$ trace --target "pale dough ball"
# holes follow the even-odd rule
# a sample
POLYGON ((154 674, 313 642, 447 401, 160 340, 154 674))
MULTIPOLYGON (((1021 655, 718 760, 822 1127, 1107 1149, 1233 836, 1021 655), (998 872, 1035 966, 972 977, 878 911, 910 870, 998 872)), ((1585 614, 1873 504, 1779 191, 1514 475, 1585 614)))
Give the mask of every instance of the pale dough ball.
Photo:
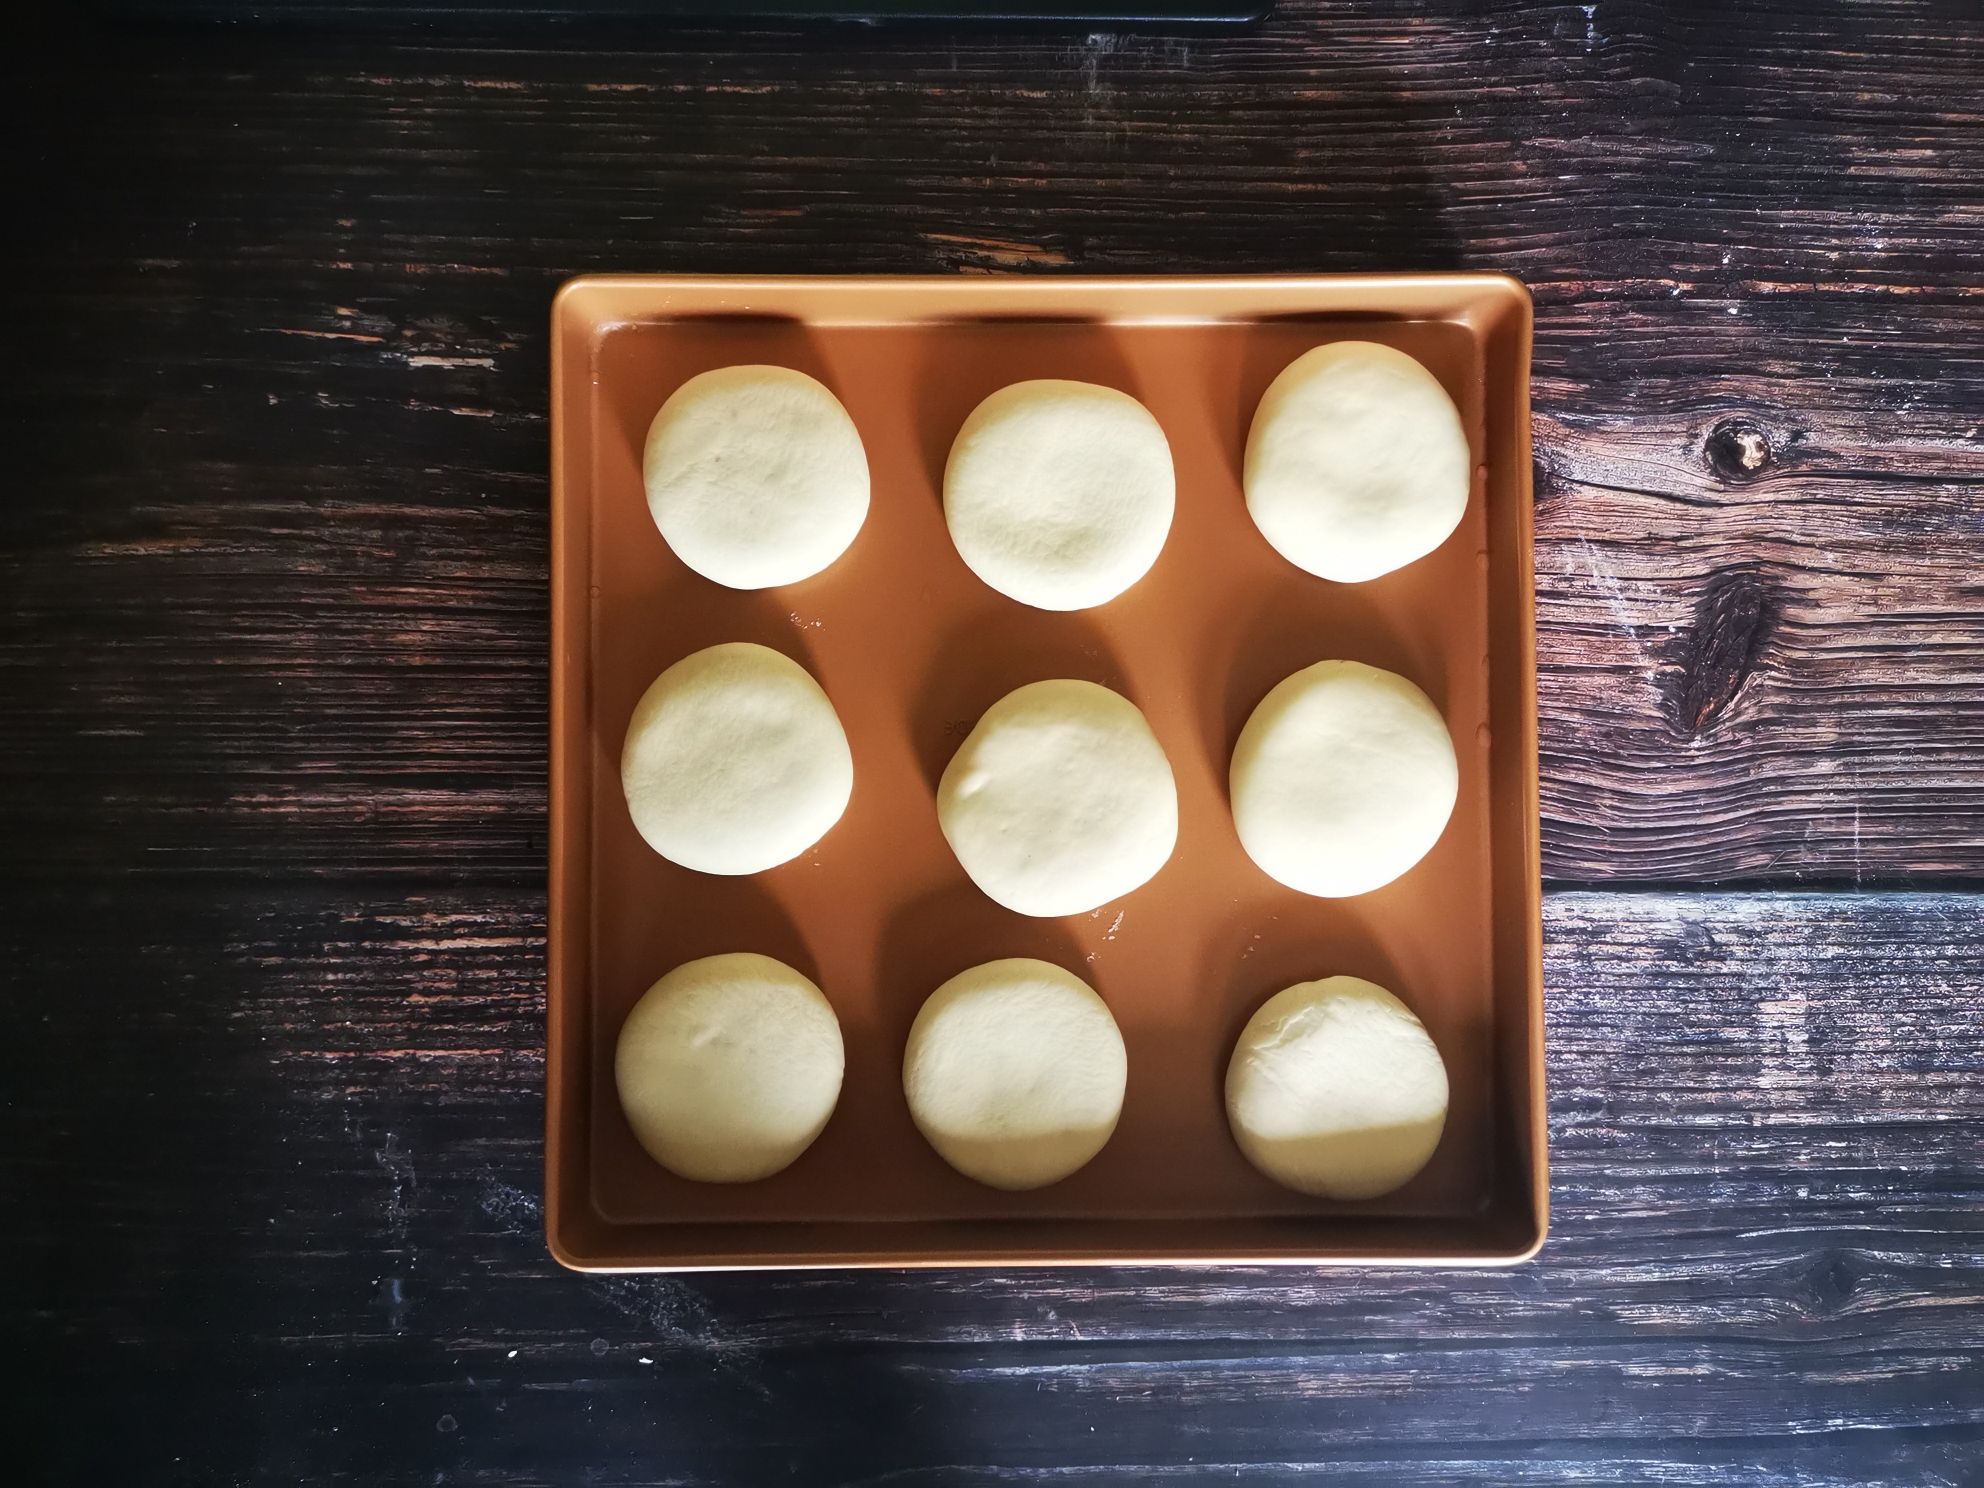
POLYGON ((842 1082, 844 1054, 839 1024, 831 1006, 817 986, 794 969, 767 956, 735 952, 685 963, 660 979, 638 1002, 620 1032, 614 1075, 623 1111, 640 1144, 657 1162, 680 1177, 707 1182, 746 1182, 770 1176, 791 1164, 815 1139, 835 1109, 842 1082))
POLYGON ((725 643, 695 653, 666 669, 640 698, 628 727, 622 757, 622 784, 633 821, 642 836, 663 858, 710 874, 739 875, 759 872, 791 859, 818 841, 841 817, 852 791, 851 752, 834 708, 811 675, 781 653, 750 643, 725 643))
POLYGON ((841 403, 825 386, 800 371, 774 366, 734 366, 700 374, 682 385, 657 412, 645 440, 644 477, 650 510, 665 540, 684 563, 707 578, 733 588, 751 590, 796 582, 826 569, 849 546, 867 516, 871 481, 861 438, 841 403))
POLYGON ((1094 683, 1063 679, 1019 687, 988 709, 944 771, 937 797, 940 828, 969 876, 993 901, 1022 914, 1044 917, 1085 913, 1142 885, 1164 865, 1176 844, 1178 818, 1176 787, 1168 760, 1141 712, 1124 697, 1094 683))
POLYGON ((1066 612, 1102 604, 1126 590, 1148 571, 1164 544, 1174 514, 1175 480, 1169 445, 1156 419, 1135 399, 1115 389, 1073 381, 1039 380, 1010 385, 983 401, 966 421, 953 444, 944 479, 944 508, 951 536, 966 564, 992 588, 1036 608, 1066 612))
POLYGON ((1346 897, 1376 889, 1411 869, 1434 846, 1451 816, 1458 790, 1458 767, 1452 741, 1440 713, 1420 689, 1398 675, 1353 661, 1325 661, 1299 671, 1278 684, 1255 709, 1239 736, 1230 765, 1230 794, 1236 828, 1245 850, 1270 877, 1301 892, 1323 897, 1346 897))
POLYGON ((911 1030, 904 1059, 904 1090, 916 1125, 939 1154, 964 1175, 1001 1190, 1033 1189, 1060 1180, 1086 1164, 1110 1138, 1121 1112, 1127 1068, 1124 1044, 1114 1019, 1100 997, 1079 978, 1051 963, 1021 958, 983 964, 948 980, 924 1003, 911 1030))
POLYGON ((1272 546, 1297 567, 1328 579, 1354 583, 1381 576, 1430 553, 1454 531, 1463 516, 1472 482, 1473 462, 1458 410, 1438 381, 1416 359, 1396 350, 1369 342, 1342 342, 1316 348, 1291 363, 1270 385, 1255 414, 1245 454, 1244 485, 1248 510, 1272 546))
POLYGON ((1226 1078, 1226 1102, 1233 1135, 1249 1161, 1269 1178, 1299 1192, 1342 1200, 1365 1199, 1389 1192, 1412 1178, 1429 1160, 1441 1137, 1448 1104, 1448 1081, 1442 1058, 1419 1019, 1390 992, 1361 978, 1342 976, 1290 986, 1267 1001, 1251 1018, 1234 1049, 1226 1078))

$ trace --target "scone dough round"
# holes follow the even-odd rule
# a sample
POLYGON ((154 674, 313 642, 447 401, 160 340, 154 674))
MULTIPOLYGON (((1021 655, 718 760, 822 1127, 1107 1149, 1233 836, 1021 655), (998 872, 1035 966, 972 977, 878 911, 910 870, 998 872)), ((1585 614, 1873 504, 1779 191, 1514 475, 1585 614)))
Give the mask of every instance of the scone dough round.
POLYGON ((1247 509, 1270 544, 1294 565, 1327 579, 1356 583, 1393 571, 1433 551, 1453 532, 1464 514, 1472 481, 1473 460, 1458 411, 1436 378, 1408 354, 1374 343, 1352 341, 1320 346, 1293 361, 1271 384, 1256 411, 1245 452, 1244 484, 1247 509))
POLYGON ((795 582, 821 572, 845 551, 862 525, 869 507, 870 477, 862 441, 850 417, 831 390, 804 373, 774 365, 724 367, 689 379, 666 401, 653 420, 644 445, 644 479, 651 514, 670 548, 693 570, 729 588, 752 590, 795 582))
POLYGON ((778 652, 750 643, 725 643, 694 653, 666 669, 640 698, 628 727, 622 754, 622 783, 633 823, 655 852, 685 867, 712 874, 739 875, 759 872, 791 859, 818 841, 839 820, 851 795, 853 772, 849 744, 833 707, 810 673, 778 652))
POLYGON ((1267 874, 1289 887, 1320 897, 1347 897, 1376 889, 1411 869, 1434 846, 1451 816, 1458 790, 1457 759, 1441 713, 1418 687, 1396 674, 1352 661, 1326 661, 1305 668, 1280 682, 1253 711, 1236 742, 1230 769, 1230 794, 1236 828, 1245 850, 1267 874))
POLYGON ((988 709, 944 771, 936 798, 941 829, 966 872, 989 897, 1015 912, 1040 917, 1085 913, 1142 885, 1166 863, 1177 841, 1178 811, 1175 781, 1166 756, 1141 712, 1123 696, 1097 684, 1064 678, 1021 686, 988 709))
POLYGON ((986 584, 1023 603, 1050 611, 1078 610, 1102 604, 1126 590, 1148 571, 1165 543, 1175 507, 1175 475, 1169 445, 1155 418, 1137 399, 1112 388, 1066 380, 1036 380, 1011 385, 985 399, 964 423, 953 445, 944 478, 944 509, 951 536, 963 560, 986 584))
POLYGON ((615 1078, 623 1111, 641 1146, 660 1164, 680 1177, 707 1182, 747 1182, 770 1176, 792 1163, 816 1138, 835 1109, 843 1077, 844 1051, 838 1020, 820 989, 800 972, 767 956, 735 952, 685 963, 660 979, 638 1002, 621 1030, 616 1049, 615 1078))
POLYGON ((924 1004, 911 1029, 904 1059, 904 1089, 914 1120, 934 1149, 957 1170, 986 1185, 1007 1190, 1033 1189, 1060 1180, 1086 1164, 1110 1138, 1120 1117, 1128 1068, 1123 1040, 1108 1007, 1086 983, 1057 965, 1018 957, 979 965, 945 982, 924 1004))
POLYGON ((1345 1200, 1373 1198, 1401 1186, 1423 1168, 1441 1139, 1448 1103, 1448 1081, 1442 1058, 1420 1021, 1398 998, 1374 983, 1347 975, 1293 985, 1268 1000, 1250 1019, 1233 1052, 1226 1077, 1226 1102, 1233 1135, 1250 1162, 1274 1181, 1302 1193, 1345 1200))

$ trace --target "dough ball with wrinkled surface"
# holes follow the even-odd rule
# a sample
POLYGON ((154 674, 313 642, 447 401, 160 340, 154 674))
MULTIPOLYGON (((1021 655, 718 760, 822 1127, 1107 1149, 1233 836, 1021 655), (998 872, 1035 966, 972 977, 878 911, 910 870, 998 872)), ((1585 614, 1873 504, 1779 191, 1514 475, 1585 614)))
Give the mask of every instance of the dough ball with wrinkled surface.
POLYGON ((623 1026, 616 1047, 615 1076, 622 1109, 641 1146, 663 1167, 684 1178, 708 1182, 747 1182, 767 1177, 789 1166, 816 1138, 834 1111, 842 1083, 844 1052, 838 1019, 819 987, 794 969, 762 954, 734 953, 694 960, 666 974, 640 999, 623 1026))
POLYGON ((718 875, 747 875, 784 863, 813 845, 839 820, 851 795, 853 772, 849 745, 833 706, 808 671, 775 650, 749 643, 725 643, 694 653, 665 670, 640 698, 627 730, 622 757, 622 786, 635 827, 657 853, 687 868, 718 875))
POLYGON ((1377 578, 1431 553, 1456 529, 1464 514, 1472 482, 1473 462, 1466 433, 1452 399, 1427 369, 1404 352, 1373 343, 1352 341, 1317 347, 1290 364, 1271 384, 1256 411, 1245 452, 1244 484, 1247 509, 1270 544, 1294 565, 1327 579, 1354 583, 1377 578))
POLYGON ((915 1123, 934 1149, 957 1170, 988 1186, 1009 1190, 1034 1189, 1060 1180, 1082 1167, 1105 1145, 1116 1127, 1123 1101, 1128 1063, 1120 1032, 1104 1001, 1081 979, 1051 963, 1021 957, 979 965, 948 980, 925 1002, 911 1029, 904 1060, 904 1089, 915 1123))
POLYGON ((747 591, 793 583, 821 572, 847 549, 862 525, 870 503, 870 476, 862 439, 843 406, 829 389, 805 373, 782 367, 756 365, 721 368, 689 379, 664 404, 650 425, 644 452, 644 479, 651 514, 670 548, 693 570, 722 585, 747 591))
POLYGON ((937 799, 940 827, 966 872, 989 897, 1017 913, 1043 917, 1086 913, 1143 885, 1168 861, 1178 836, 1178 804, 1171 766, 1142 713, 1123 696, 1091 682, 1062 679, 1021 686, 988 709, 954 756, 941 779, 937 799))
POLYGON ((1420 689, 1401 676, 1357 662, 1325 661, 1303 669, 1278 684, 1254 710, 1238 738, 1230 767, 1230 792, 1235 826, 1245 850, 1267 874, 1291 888, 1320 897, 1346 897, 1371 891, 1397 878, 1421 860, 1443 833, 1457 799, 1458 766, 1451 738, 1439 711, 1420 689))
POLYGON ((1360 978, 1340 976, 1291 986, 1268 1000, 1251 1018, 1233 1051, 1226 1079, 1226 1102, 1233 1135, 1250 1162, 1274 1181, 1302 1193, 1343 1200, 1375 1198, 1404 1184, 1422 1169, 1440 1141, 1448 1104, 1448 1081, 1443 1060, 1419 1019, 1390 991, 1360 978))
POLYGON ((956 437, 944 477, 944 509, 952 539, 967 565, 989 586, 1025 604, 1051 611, 1079 610, 1102 604, 1126 590, 1149 570, 1164 545, 1175 507, 1175 475, 1169 445, 1155 418, 1137 399, 1112 388, 1072 381, 1038 380, 1011 385, 988 397, 969 417, 956 437))

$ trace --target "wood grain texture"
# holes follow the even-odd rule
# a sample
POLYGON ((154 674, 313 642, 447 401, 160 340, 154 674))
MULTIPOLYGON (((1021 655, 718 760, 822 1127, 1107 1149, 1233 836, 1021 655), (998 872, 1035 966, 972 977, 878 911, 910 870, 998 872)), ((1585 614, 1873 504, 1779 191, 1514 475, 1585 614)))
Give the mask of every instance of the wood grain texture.
POLYGON ((1507 1274, 1120 1273, 580 1279, 554 1272, 538 1238, 545 677, 545 314, 555 283, 581 270, 989 272, 1506 268, 1536 290, 1537 507, 1546 870, 1558 883, 1973 886, 1984 877, 1984 33, 1970 0, 1284 3, 1250 36, 900 34, 79 32, 0 53, 13 340, 0 416, 13 466, 0 517, 0 977, 15 1035, 0 1045, 0 1164, 24 1481, 385 1484, 1140 1483, 1967 1485, 1984 1459, 1982 902, 1971 893, 1558 893, 1548 915, 1557 1230, 1540 1264, 1507 1274))
POLYGON ((965 271, 1505 268, 1535 286, 1546 870, 1557 881, 1845 882, 1984 875, 1984 256, 1984 34, 1968 4, 1758 5, 1740 26, 1715 9, 1632 3, 1356 6, 1294 1, 1244 37, 565 33, 554 51, 506 37, 103 33, 13 65, 26 149, 7 159, 14 197, 43 206, 7 249, 25 295, 10 420, 20 473, 0 518, 0 660, 9 674, 0 829, 45 844, 36 872, 423 874, 444 861, 534 882, 542 866, 545 307, 556 282, 582 269, 965 271))
POLYGON ((25 1298, 30 1421, 86 1398, 120 1426, 51 1437, 48 1481, 627 1484, 1286 1481, 1320 1472, 1358 1484, 1972 1484, 1984 1439, 1984 898, 1968 895, 1554 895, 1547 916, 1556 1227, 1542 1263, 1509 1273, 1225 1271, 580 1278, 554 1268, 538 1233, 539 903, 467 892, 247 891, 220 902, 198 887, 36 897, 7 950, 58 989, 0 1061, 19 1136, 0 1155, 8 1188, 49 1223, 7 1227, 0 1249, 25 1298))

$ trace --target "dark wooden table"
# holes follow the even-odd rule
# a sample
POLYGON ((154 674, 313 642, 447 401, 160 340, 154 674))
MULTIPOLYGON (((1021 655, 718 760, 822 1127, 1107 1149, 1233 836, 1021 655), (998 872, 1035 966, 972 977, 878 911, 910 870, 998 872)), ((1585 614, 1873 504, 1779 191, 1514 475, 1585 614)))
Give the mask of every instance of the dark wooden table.
POLYGON ((1285 3, 1251 36, 870 34, 83 32, 9 49, 7 460, 0 514, 0 926, 9 1031, 0 1052, 12 1459, 24 1483, 733 1484, 802 1483, 1969 1484, 1984 1482, 1984 37, 1976 3, 1285 3), (1555 1232, 1539 1263, 1507 1273, 1118 1272, 583 1279, 556 1270, 539 1238, 546 667, 546 305, 556 283, 581 270, 988 272, 1397 269, 1506 268, 1536 291, 1537 506, 1555 1232))

